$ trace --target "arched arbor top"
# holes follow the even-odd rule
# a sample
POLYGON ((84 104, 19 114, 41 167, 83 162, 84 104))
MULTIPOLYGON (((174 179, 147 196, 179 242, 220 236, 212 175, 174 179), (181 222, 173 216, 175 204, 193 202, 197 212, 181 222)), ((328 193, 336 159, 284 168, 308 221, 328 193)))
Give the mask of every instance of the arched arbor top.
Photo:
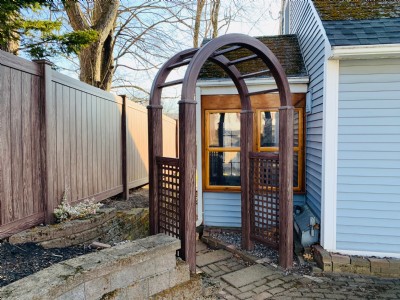
POLYGON ((191 102, 195 101, 195 91, 197 79, 201 69, 208 59, 220 66, 229 76, 237 88, 241 101, 242 110, 251 110, 250 100, 250 96, 257 94, 263 94, 279 92, 281 106, 291 106, 290 88, 284 70, 275 55, 271 52, 267 46, 255 38, 241 34, 228 34, 212 40, 200 48, 193 48, 182 51, 175 55, 165 63, 159 71, 153 83, 150 95, 150 106, 161 106, 161 94, 163 88, 175 85, 182 84, 181 102, 191 102), (248 90, 245 79, 254 78, 262 75, 270 72, 276 81, 277 89, 258 91, 251 93, 248 90), (235 65, 240 63, 261 58, 265 65, 265 69, 258 72, 246 74, 241 74, 235 65), (254 54, 235 60, 229 60, 224 54, 235 51, 244 47, 254 54), (166 82, 168 76, 172 70, 183 66, 187 66, 184 78, 177 80, 166 82))

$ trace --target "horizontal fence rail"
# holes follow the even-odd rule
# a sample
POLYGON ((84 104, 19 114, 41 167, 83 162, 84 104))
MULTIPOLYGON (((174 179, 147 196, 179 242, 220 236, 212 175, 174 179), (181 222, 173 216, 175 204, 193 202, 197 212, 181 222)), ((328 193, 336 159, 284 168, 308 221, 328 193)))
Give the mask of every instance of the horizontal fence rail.
POLYGON ((261 152, 263 153, 250 152, 250 187, 249 191, 250 197, 250 235, 251 239, 261 242, 278 249, 279 243, 279 154, 261 152))
MULTIPOLYGON (((66 191, 69 203, 76 203, 89 198, 99 201, 127 190, 148 183, 147 111, 144 107, 69 77, 52 70, 51 65, 44 61, 31 62, 0 50, 0 228, 0 239, 30 227, 45 222, 50 224, 53 220, 53 211, 61 201, 62 196, 66 191)), ((176 156, 176 120, 163 115, 164 129, 165 150, 169 156, 176 156)), ((129 197, 126 191, 123 196, 129 197)))

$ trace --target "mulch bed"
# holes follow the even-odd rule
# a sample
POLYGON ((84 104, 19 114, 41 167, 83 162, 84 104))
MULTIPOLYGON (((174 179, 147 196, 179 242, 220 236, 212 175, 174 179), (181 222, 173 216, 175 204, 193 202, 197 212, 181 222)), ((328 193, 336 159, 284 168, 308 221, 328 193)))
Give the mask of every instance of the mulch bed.
POLYGON ((0 244, 0 287, 7 285, 15 281, 32 274, 59 262, 94 251, 94 249, 82 246, 74 246, 63 248, 43 249, 45 248, 33 243, 14 245, 4 242, 0 244))
MULTIPOLYGON (((7 285, 15 281, 32 274, 59 262, 92 252, 97 250, 81 245, 62 248, 45 249, 37 244, 31 243, 13 245, 0 240, 0 287, 7 285)), ((134 208, 143 208, 148 207, 148 185, 140 188, 131 190, 128 201, 122 200, 120 196, 112 197, 101 202, 105 204, 104 207, 114 207, 118 210, 122 210, 134 208)))

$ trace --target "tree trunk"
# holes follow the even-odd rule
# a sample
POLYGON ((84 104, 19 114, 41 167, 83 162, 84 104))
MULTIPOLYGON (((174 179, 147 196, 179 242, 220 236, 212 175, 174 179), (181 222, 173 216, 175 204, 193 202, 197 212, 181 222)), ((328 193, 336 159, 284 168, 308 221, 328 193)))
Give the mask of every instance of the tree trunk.
POLYGON ((211 11, 211 15, 212 33, 212 38, 216 38, 218 35, 218 23, 220 4, 220 0, 214 0, 213 2, 212 0, 211 11))
POLYGON ((70 21, 71 26, 75 30, 82 30, 93 29, 98 32, 98 40, 94 42, 88 47, 82 50, 78 55, 80 63, 80 80, 89 84, 100 88, 104 90, 110 90, 112 81, 112 77, 114 73, 113 57, 114 39, 114 32, 119 4, 119 0, 98 0, 94 2, 93 10, 90 15, 89 21, 85 18, 80 6, 79 2, 72 0, 66 0, 64 5, 70 21))
POLYGON ((206 0, 198 0, 197 3, 196 15, 195 20, 194 28, 193 43, 194 48, 198 48, 199 46, 199 34, 200 30, 201 18, 202 13, 205 3, 206 0))

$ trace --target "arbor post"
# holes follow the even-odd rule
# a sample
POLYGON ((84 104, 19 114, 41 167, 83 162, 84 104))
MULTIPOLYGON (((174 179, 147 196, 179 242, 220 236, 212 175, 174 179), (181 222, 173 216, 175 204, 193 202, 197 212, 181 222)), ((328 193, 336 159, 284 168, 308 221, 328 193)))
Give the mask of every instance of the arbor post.
POLYGON ((158 216, 159 218, 158 209, 158 170, 156 162, 156 156, 162 156, 163 151, 162 144, 163 146, 162 127, 162 105, 147 105, 148 111, 148 133, 149 139, 148 143, 149 163, 149 211, 150 219, 149 223, 150 229, 150 234, 153 235, 159 233, 158 222, 158 216))
POLYGON ((179 102, 179 148, 180 196, 180 228, 182 255, 183 259, 189 264, 190 273, 196 273, 196 185, 196 130, 195 126, 196 122, 196 101, 183 100, 179 102))
POLYGON ((279 173, 279 252, 279 265, 285 269, 292 268, 293 258, 293 126, 294 110, 293 106, 284 106, 279 108, 279 164, 280 168, 279 173))
POLYGON ((254 244, 250 237, 251 231, 250 206, 250 201, 249 194, 250 188, 249 186, 250 182, 249 177, 250 163, 249 154, 252 150, 253 140, 253 112, 250 110, 243 110, 240 115, 241 121, 240 138, 241 152, 240 156, 241 192, 241 211, 242 233, 242 247, 246 250, 251 250, 254 248, 254 244))

